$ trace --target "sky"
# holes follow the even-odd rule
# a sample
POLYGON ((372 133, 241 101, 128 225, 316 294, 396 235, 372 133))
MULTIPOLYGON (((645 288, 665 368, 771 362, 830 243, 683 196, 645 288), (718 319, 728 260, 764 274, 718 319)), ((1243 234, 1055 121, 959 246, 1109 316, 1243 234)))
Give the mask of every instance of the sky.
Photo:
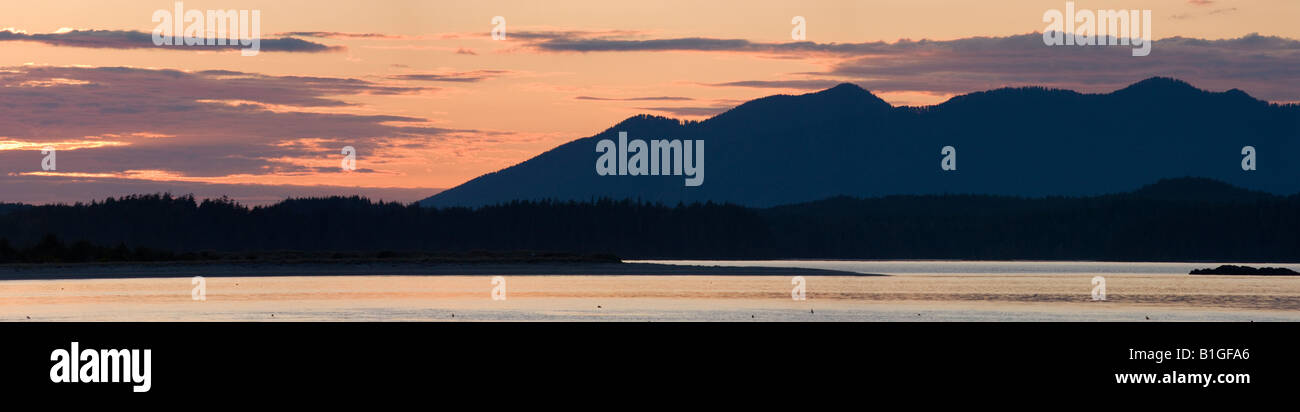
POLYGON ((176 1, 7 1, 0 2, 0 202, 73 203, 138 193, 168 192, 206 197, 228 196, 247 204, 267 204, 289 197, 361 194, 376 199, 411 202, 532 157, 565 142, 592 135, 641 113, 700 121, 743 102, 768 95, 809 93, 845 82, 858 84, 894 105, 929 106, 961 94, 1003 87, 1041 86, 1104 94, 1151 76, 1175 77, 1210 91, 1240 89, 1260 99, 1280 103, 1300 102, 1300 2, 1287 0, 1169 0, 1075 1, 1076 10, 1151 10, 1153 45, 1149 56, 1132 56, 1132 46, 1045 46, 1045 11, 1066 9, 1066 1, 849 0, 801 1, 327 1, 183 1, 183 10, 243 10, 259 12, 260 51, 245 57, 238 46, 156 46, 154 12, 175 10, 176 1), (344 146, 355 148, 355 171, 342 168, 344 146), (42 168, 47 146, 56 149, 53 170, 42 168), (796 15, 803 18, 803 39, 793 39, 796 15))

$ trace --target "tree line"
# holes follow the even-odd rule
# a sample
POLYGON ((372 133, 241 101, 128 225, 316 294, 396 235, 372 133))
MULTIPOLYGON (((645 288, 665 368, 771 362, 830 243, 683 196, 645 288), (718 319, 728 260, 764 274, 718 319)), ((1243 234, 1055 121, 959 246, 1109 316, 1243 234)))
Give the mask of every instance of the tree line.
POLYGON ((202 259, 222 254, 296 251, 436 253, 534 251, 616 255, 623 258, 708 258, 727 259, 806 258, 851 259, 1075 259, 1135 261, 1300 261, 1300 196, 1277 196, 1184 181, 1122 194, 1087 197, 1024 198, 980 195, 894 196, 864 199, 842 197, 801 204, 759 209, 713 203, 667 205, 630 200, 595 199, 588 201, 516 201, 479 208, 434 208, 355 197, 293 198, 268 206, 247 207, 229 199, 204 199, 166 194, 135 195, 87 203, 0 208, 0 262, 173 260, 202 259))

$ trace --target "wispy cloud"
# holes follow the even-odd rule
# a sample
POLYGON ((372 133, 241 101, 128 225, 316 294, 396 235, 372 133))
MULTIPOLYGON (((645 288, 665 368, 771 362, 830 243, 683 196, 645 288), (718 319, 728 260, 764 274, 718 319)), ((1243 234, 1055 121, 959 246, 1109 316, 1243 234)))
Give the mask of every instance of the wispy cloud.
POLYGON ((669 96, 656 96, 634 97, 613 98, 605 97, 581 96, 577 96, 573 99, 579 100, 602 101, 689 101, 694 99, 689 97, 669 96))
POLYGON ((680 117, 710 117, 729 110, 735 106, 731 104, 714 104, 716 105, 700 106, 672 107, 667 106, 649 107, 639 107, 636 109, 665 113, 680 117))
POLYGON ((389 79, 400 80, 420 81, 443 82, 456 82, 461 83, 476 82, 513 73, 509 70, 475 70, 473 71, 433 73, 425 73, 403 74, 387 76, 389 79))
POLYGON ((1128 47, 1044 47, 1040 33, 1007 37, 986 37, 901 44, 878 50, 879 54, 846 59, 832 65, 825 75, 848 80, 874 91, 925 92, 944 94, 963 93, 1007 86, 1047 86, 1093 92, 1109 91, 1151 76, 1175 77, 1214 90, 1241 89, 1257 97, 1274 101, 1300 101, 1300 41, 1283 38, 1253 34, 1233 39, 1209 40, 1175 37, 1155 41, 1150 56, 1133 58, 1128 47))
MULTIPOLYGON (((426 143, 482 132, 432 126, 428 119, 397 115, 348 113, 359 105, 341 100, 341 96, 415 94, 433 93, 437 89, 393 86, 359 79, 271 75, 218 70, 194 72, 117 67, 79 67, 17 66, 0 69, 0 139, 8 144, 0 149, 0 174, 40 171, 30 153, 45 144, 77 142, 113 142, 59 152, 59 172, 86 173, 101 177, 183 179, 200 181, 204 178, 236 175, 287 176, 339 171, 336 165, 340 147, 349 145, 372 156, 415 141, 426 143), (138 175, 123 174, 132 169, 166 172, 138 175)), ((360 172, 384 173, 377 166, 360 172)))
POLYGON ((533 34, 527 47, 544 52, 577 52, 686 51, 808 58, 827 67, 823 72, 796 73, 809 79, 743 80, 706 84, 723 87, 822 89, 847 80, 877 92, 913 92, 943 95, 958 94, 1001 87, 1033 85, 1103 92, 1152 76, 1172 76, 1212 89, 1240 88, 1259 98, 1275 101, 1300 101, 1300 40, 1251 34, 1237 38, 1210 40, 1173 36, 1155 41, 1151 56, 1132 57, 1130 47, 1056 47, 1044 45, 1041 32, 999 37, 973 37, 950 40, 900 40, 895 42, 835 43, 794 42, 768 43, 736 39, 686 38, 660 39, 622 39, 563 33, 545 35, 533 34))
POLYGON ((767 42, 758 42, 742 39, 730 39, 699 37, 652 39, 641 38, 645 33, 634 31, 525 31, 511 34, 513 38, 524 42, 524 48, 544 52, 651 52, 677 51, 730 52, 773 54, 808 53, 864 53, 888 44, 883 42, 865 43, 767 42))
MULTIPOLYGON (((0 41, 23 41, 36 42, 55 46, 68 47, 114 49, 151 49, 184 51, 207 50, 238 50, 245 47, 238 44, 216 45, 171 46, 167 45, 158 46, 153 43, 152 33, 127 30, 72 30, 53 33, 42 33, 32 34, 10 29, 0 31, 0 41)), ((345 49, 341 46, 331 46, 290 37, 260 39, 260 51, 312 53, 339 51, 345 49)))
MULTIPOLYGON (((1188 20, 1199 17, 1204 17, 1228 14, 1238 11, 1238 7, 1227 7, 1223 8, 1218 8, 1205 11, 1196 11, 1171 14, 1169 18, 1175 20, 1188 20)), ((1199 6, 1211 5, 1213 2, 1206 1, 1202 3, 1192 3, 1199 6)))
POLYGON ((411 37, 406 36, 377 33, 359 33, 345 32, 323 31, 298 31, 294 32, 285 32, 273 34, 274 36, 295 37, 304 37, 342 39, 406 39, 411 37))
POLYGON ((760 80, 738 81, 718 83, 705 83, 705 85, 717 87, 735 87, 758 88, 791 89, 816 90, 829 88, 843 82, 842 80, 826 79, 795 79, 793 80, 760 80))

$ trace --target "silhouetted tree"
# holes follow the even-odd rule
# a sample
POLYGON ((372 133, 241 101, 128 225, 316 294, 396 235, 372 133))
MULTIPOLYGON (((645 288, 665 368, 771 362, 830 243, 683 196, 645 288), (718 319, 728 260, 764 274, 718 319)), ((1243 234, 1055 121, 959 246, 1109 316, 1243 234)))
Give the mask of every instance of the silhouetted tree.
POLYGON ((629 200, 595 199, 591 201, 516 201, 480 208, 430 208, 351 197, 289 199, 270 206, 246 207, 224 198, 196 202, 192 196, 137 195, 86 204, 21 207, 0 216, 0 258, 4 261, 100 261, 201 259, 214 253, 239 253, 252 260, 276 251, 367 252, 559 251, 584 254, 607 253, 626 258, 866 258, 1175 260, 1300 261, 1300 195, 1285 197, 1244 190, 1204 179, 1166 180, 1131 193, 1077 198, 1026 198, 968 195, 903 196, 863 199, 842 197, 764 209, 709 203, 666 205, 629 200))

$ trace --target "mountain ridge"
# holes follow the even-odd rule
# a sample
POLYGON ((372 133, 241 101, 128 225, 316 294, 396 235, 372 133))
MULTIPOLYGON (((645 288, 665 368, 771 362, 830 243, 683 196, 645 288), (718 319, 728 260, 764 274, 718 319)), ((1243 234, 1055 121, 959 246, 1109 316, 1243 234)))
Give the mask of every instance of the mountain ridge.
POLYGON ((845 83, 824 90, 798 95, 778 94, 752 100, 703 121, 687 121, 652 115, 634 115, 592 136, 572 140, 518 164, 476 178, 419 202, 427 206, 480 206, 514 200, 587 200, 604 197, 674 202, 711 201, 761 207, 802 202, 841 195, 856 196, 963 193, 1023 196, 1075 196, 1125 192, 1164 178, 1199 177, 1215 179, 1248 189, 1283 194, 1300 192, 1300 169, 1287 159, 1300 135, 1300 107, 1260 101, 1237 89, 1220 92, 1205 91, 1178 79, 1154 76, 1109 93, 1088 93, 1039 87, 1009 87, 960 95, 930 107, 894 106, 855 84, 845 83), (596 142, 605 139, 616 141, 621 130, 631 139, 705 140, 705 181, 701 187, 683 187, 681 176, 598 176, 595 170, 596 142), (1258 147, 1257 170, 1245 172, 1240 167, 1243 146, 1258 147), (940 170, 941 147, 956 147, 957 171, 940 170))

